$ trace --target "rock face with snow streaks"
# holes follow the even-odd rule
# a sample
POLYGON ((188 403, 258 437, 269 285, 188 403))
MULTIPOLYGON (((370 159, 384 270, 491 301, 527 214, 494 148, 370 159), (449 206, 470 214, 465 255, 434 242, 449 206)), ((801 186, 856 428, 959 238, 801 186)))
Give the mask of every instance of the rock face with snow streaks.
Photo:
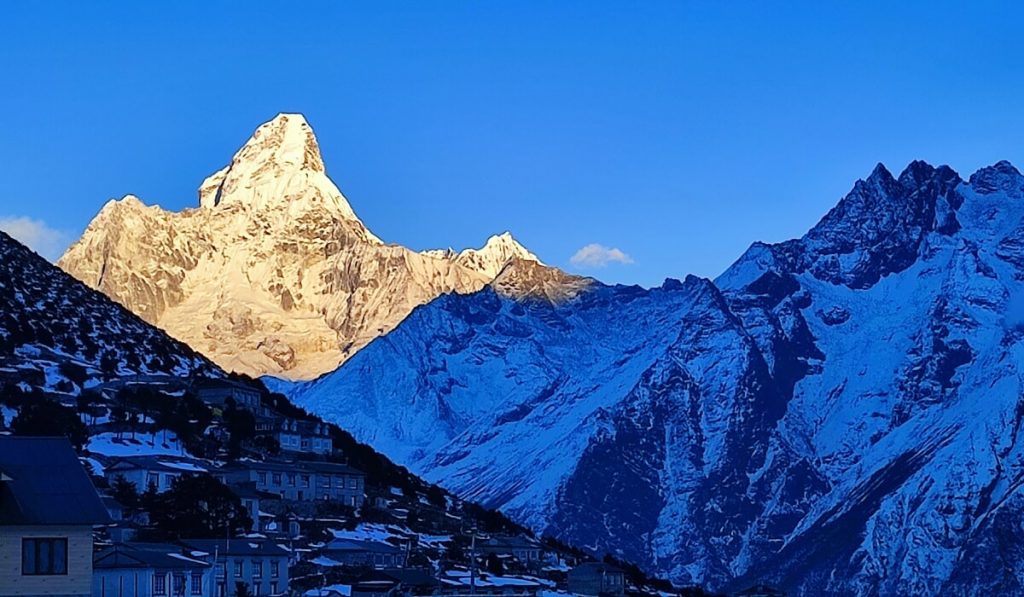
POLYGON ((1014 594, 1024 589, 1022 514, 1024 383, 1024 177, 1007 162, 982 169, 965 181, 949 168, 914 162, 896 177, 880 165, 802 238, 774 245, 756 243, 714 282, 691 277, 648 290, 589 283, 552 301, 527 301, 502 295, 499 280, 477 293, 445 296, 417 309, 391 333, 375 340, 336 371, 310 383, 277 385, 302 405, 336 421, 432 481, 506 511, 533 526, 598 552, 613 551, 683 583, 696 582, 727 590, 763 581, 800 594, 1014 594))

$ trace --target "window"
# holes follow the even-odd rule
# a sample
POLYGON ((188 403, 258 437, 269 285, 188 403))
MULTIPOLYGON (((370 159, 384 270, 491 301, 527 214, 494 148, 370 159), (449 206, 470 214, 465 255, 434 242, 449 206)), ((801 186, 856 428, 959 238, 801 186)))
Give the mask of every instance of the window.
POLYGON ((147 488, 150 487, 159 488, 159 482, 160 478, 158 473, 148 473, 147 476, 147 482, 146 480, 147 488))
POLYGON ((243 577, 243 564, 242 560, 235 560, 235 572, 234 577, 243 577))
POLYGON ((153 575, 153 595, 166 595, 166 575, 164 574, 158 573, 153 575))
POLYGON ((289 485, 294 487, 296 484, 296 474, 294 473, 288 473, 288 483, 289 485))
POLYGON ((276 582, 271 582, 270 585, 271 594, 273 595, 277 595, 278 593, 278 583, 276 582))
POLYGON ((24 538, 22 542, 22 575, 67 575, 68 538, 24 538))
POLYGON ((261 583, 254 583, 252 593, 253 597, 260 597, 261 595, 261 583))
POLYGON ((282 481, 282 477, 280 472, 276 472, 272 474, 273 484, 277 485, 281 485, 282 481))
POLYGON ((258 475, 258 483, 261 485, 266 485, 267 481, 267 476, 266 472, 259 472, 258 475))
POLYGON ((307 489, 310 485, 310 475, 306 474, 302 474, 304 475, 301 475, 301 479, 302 487, 307 487, 307 489))
POLYGON ((191 578, 191 595, 203 595, 203 578, 201 573, 193 572, 191 578))
POLYGON ((263 572, 263 562, 258 560, 252 560, 252 575, 254 579, 262 578, 263 572))
POLYGON ((279 575, 279 562, 275 560, 276 561, 271 561, 270 566, 270 573, 272 578, 277 578, 279 575))
POLYGON ((357 489, 358 487, 358 481, 356 477, 349 477, 349 480, 348 485, 350 489, 357 489))
POLYGON ((172 580, 173 595, 180 596, 185 594, 185 575, 182 573, 174 573, 172 580))

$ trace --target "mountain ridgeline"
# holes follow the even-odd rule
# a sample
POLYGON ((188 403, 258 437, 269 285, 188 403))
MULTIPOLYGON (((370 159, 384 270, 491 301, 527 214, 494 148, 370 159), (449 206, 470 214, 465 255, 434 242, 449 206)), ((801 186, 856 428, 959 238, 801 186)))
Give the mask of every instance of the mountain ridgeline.
POLYGON ((369 343, 335 371, 308 383, 269 382, 304 407, 337 423, 427 479, 570 542, 638 562, 681 583, 699 583, 730 591, 762 580, 800 594, 1009 594, 1024 591, 1023 498, 1018 490, 1024 477, 1022 377, 1024 326, 1024 177, 1006 161, 980 170, 965 181, 952 169, 914 161, 897 178, 880 165, 802 238, 778 244, 755 244, 715 281, 691 277, 649 289, 560 280, 558 301, 541 294, 509 296, 496 281, 474 294, 448 294, 417 308, 390 333, 369 343))

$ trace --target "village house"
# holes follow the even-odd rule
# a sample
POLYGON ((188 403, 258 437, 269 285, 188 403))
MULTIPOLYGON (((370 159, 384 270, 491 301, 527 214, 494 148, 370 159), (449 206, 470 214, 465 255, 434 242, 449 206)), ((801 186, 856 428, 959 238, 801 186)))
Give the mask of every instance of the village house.
POLYGON ((93 526, 111 523, 106 510, 70 443, 64 438, 0 436, 0 597, 45 595, 83 597, 91 594, 93 567, 93 526))
POLYGON ((625 591, 625 576, 624 571, 617 567, 601 562, 589 562, 578 565, 568 572, 568 587, 570 592, 582 595, 623 595, 625 591))
POLYGON ((532 563, 540 560, 542 551, 540 543, 531 538, 523 536, 496 536, 477 542, 477 549, 483 554, 488 555, 493 554, 498 556, 513 557, 523 563, 532 563))
POLYGON ((184 474, 199 474, 208 472, 208 464, 197 460, 178 457, 144 455, 146 456, 130 456, 121 458, 105 468, 104 475, 108 482, 112 485, 118 477, 123 477, 134 485, 138 493, 144 493, 150 486, 155 487, 157 492, 163 492, 171 489, 174 481, 184 474))
POLYGON ((404 562, 404 550, 385 542, 347 539, 334 539, 322 550, 322 556, 335 563, 352 566, 366 566, 380 568, 392 568, 402 566, 404 562))
POLYGON ((206 379, 196 389, 196 394, 199 399, 211 406, 222 409, 226 408, 230 398, 237 407, 258 414, 264 410, 261 405, 261 393, 254 387, 228 379, 206 379))
POLYGON ((284 499, 296 501, 331 500, 355 507, 362 506, 365 492, 365 475, 360 471, 346 465, 316 462, 242 461, 223 466, 217 474, 228 485, 252 483, 256 490, 278 495, 284 499))
POLYGON ((247 482, 245 483, 230 485, 229 488, 240 500, 243 508, 247 511, 252 521, 252 526, 250 530, 254 532, 262 532, 264 529, 264 521, 273 518, 271 515, 261 510, 261 504, 281 500, 280 495, 258 490, 253 482, 247 482))
POLYGON ((122 504, 112 497, 107 495, 100 495, 101 500, 105 507, 112 522, 104 528, 111 542, 118 543, 123 543, 131 541, 137 533, 138 529, 138 525, 133 521, 125 517, 125 509, 122 504))
POLYGON ((256 490, 275 494, 284 499, 296 501, 311 501, 315 499, 315 477, 312 472, 303 468, 299 464, 274 461, 240 461, 226 465, 219 470, 218 475, 227 485, 239 485, 250 484, 256 490))
POLYGON ((214 564, 215 569, 213 597, 231 597, 236 595, 237 582, 246 583, 251 597, 264 597, 284 594, 288 592, 288 576, 289 552, 272 541, 264 538, 241 538, 239 539, 195 539, 183 541, 188 556, 197 559, 214 564))
POLYGON ((308 462, 303 465, 315 474, 317 499, 331 500, 357 508, 362 506, 365 496, 365 476, 363 472, 347 465, 324 462, 308 462))
POLYGON ((93 597, 213 597, 213 569, 211 564, 184 554, 180 546, 169 544, 143 543, 123 543, 100 549, 94 556, 93 597))
POLYGON ((447 570, 440 577, 440 595, 455 595, 478 596, 484 595, 497 596, 524 596, 531 597, 536 596, 541 590, 552 587, 543 585, 538 579, 513 576, 500 576, 479 572, 475 575, 465 570, 447 570))
POLYGON ((274 434, 279 443, 282 451, 289 452, 326 455, 331 454, 333 450, 333 443, 329 434, 327 425, 317 421, 301 421, 293 419, 280 418, 275 420, 274 427, 274 434))

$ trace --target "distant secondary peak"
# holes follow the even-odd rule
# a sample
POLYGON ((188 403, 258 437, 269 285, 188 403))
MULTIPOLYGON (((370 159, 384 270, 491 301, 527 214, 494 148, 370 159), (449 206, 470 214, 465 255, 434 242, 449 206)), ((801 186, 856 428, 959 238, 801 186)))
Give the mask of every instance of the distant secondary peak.
POLYGON ((1020 196, 1021 190, 1024 186, 1024 179, 1018 169, 1009 162, 1004 160, 990 166, 982 168, 970 176, 969 183, 976 192, 983 194, 988 194, 1002 191, 1016 197, 1020 196))
POLYGON ((542 300, 556 304, 572 299, 596 283, 595 279, 568 274, 556 268, 543 265, 535 259, 519 257, 512 257, 505 264, 490 285, 498 294, 518 300, 542 300))
POLYGON ((902 182, 918 182, 923 181, 931 177, 935 172, 935 168, 923 160, 913 160, 903 171, 898 178, 902 182))
POLYGON ((869 182, 880 182, 887 183, 895 181, 895 179, 891 173, 882 162, 876 164, 866 181, 869 182))
POLYGON ((478 253, 495 253, 502 254, 508 257, 516 256, 539 261, 536 256, 531 253, 520 243, 514 238, 510 232, 507 231, 500 234, 489 237, 486 242, 483 248, 478 250, 472 250, 478 253))
POLYGON ((952 182, 953 186, 962 182, 957 172, 945 165, 934 167, 923 160, 915 160, 908 165, 900 175, 898 180, 901 185, 908 189, 912 189, 922 187, 930 183, 936 183, 948 185, 952 182))

